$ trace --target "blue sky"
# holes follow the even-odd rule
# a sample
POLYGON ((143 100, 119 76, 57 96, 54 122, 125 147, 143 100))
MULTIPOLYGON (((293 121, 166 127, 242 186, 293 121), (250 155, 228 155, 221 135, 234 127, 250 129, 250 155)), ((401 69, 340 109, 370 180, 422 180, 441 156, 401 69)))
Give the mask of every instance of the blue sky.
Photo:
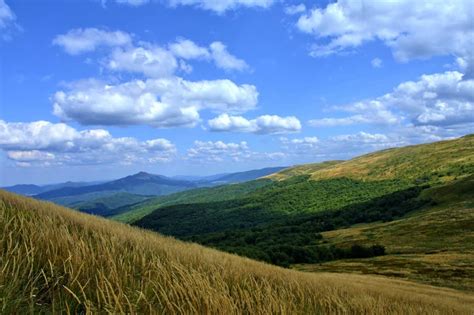
POLYGON ((141 170, 168 175, 199 175, 347 158, 379 149, 453 138, 474 132, 474 82, 473 78, 474 10, 470 1, 401 1, 395 2, 373 1, 169 0, 48 1, 0 0, 0 185, 105 179, 115 178, 141 170))

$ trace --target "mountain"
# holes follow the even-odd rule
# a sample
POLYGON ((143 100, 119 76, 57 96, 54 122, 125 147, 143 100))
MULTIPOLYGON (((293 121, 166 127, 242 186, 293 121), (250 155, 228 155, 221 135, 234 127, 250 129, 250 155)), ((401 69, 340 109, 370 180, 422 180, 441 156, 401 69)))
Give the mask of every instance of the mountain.
POLYGON ((81 187, 96 184, 99 182, 69 182, 54 184, 44 185, 22 184, 0 188, 12 192, 24 195, 34 195, 66 187, 81 187))
POLYGON ((8 314, 25 313, 120 313, 143 314, 153 313, 168 314, 329 314, 470 314, 474 306, 473 295, 456 290, 440 288, 378 276, 329 273, 312 273, 287 270, 170 238, 115 222, 81 213, 48 203, 0 191, 0 290, 2 313, 8 314))
POLYGON ((162 195, 196 187, 198 186, 192 182, 172 179, 164 176, 151 174, 144 172, 139 172, 139 173, 112 181, 100 184, 81 187, 66 187, 50 191, 36 195, 35 197, 41 199, 46 199, 50 200, 54 198, 81 195, 90 193, 105 192, 125 192, 142 195, 162 195))
POLYGON ((171 177, 174 179, 185 180, 194 182, 202 187, 213 186, 227 184, 237 183, 254 180, 259 178, 273 174, 287 168, 288 167, 269 167, 260 169, 231 173, 225 173, 206 176, 177 176, 171 177))
POLYGON ((219 175, 202 179, 197 182, 199 183, 206 183, 214 185, 222 184, 237 183, 253 180, 276 173, 286 168, 287 167, 270 167, 266 168, 241 172, 226 174, 219 175))
POLYGON ((18 185, 10 186, 6 187, 2 187, 0 188, 10 192, 11 192, 24 195, 33 195, 38 194, 44 191, 42 187, 37 185, 29 184, 20 184, 18 185))

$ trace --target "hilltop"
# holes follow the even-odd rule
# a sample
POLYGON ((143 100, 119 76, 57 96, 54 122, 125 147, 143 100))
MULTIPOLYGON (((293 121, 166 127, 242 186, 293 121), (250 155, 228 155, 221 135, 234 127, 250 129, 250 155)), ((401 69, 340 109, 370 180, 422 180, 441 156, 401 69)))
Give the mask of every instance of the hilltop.
POLYGON ((0 191, 0 288, 0 306, 3 313, 93 313, 98 312, 125 313, 174 313, 189 314, 216 313, 235 314, 242 313, 259 314, 282 313, 300 314, 339 313, 365 314, 370 313, 469 314, 474 306, 474 298, 470 295, 457 291, 379 277, 324 273, 312 274, 283 269, 196 245, 182 242, 104 219, 72 211, 62 207, 0 191))

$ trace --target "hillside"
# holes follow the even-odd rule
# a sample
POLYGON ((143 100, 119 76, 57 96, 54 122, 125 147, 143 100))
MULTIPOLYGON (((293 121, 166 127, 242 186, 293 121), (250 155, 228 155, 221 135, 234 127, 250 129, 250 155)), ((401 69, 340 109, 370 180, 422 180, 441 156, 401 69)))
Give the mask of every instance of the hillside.
POLYGON ((361 156, 348 161, 331 161, 297 166, 263 177, 270 181, 263 187, 247 182, 233 185, 229 188, 225 186, 201 190, 194 190, 173 194, 164 199, 160 198, 154 199, 122 209, 117 219, 124 222, 134 222, 162 207, 180 204, 189 204, 246 198, 245 207, 250 206, 279 214, 284 213, 316 212, 334 209, 354 203, 362 202, 411 187, 423 185, 438 185, 451 181, 457 177, 474 173, 474 135, 469 135, 458 139, 385 150, 361 156), (245 194, 227 194, 227 189, 231 192, 243 190, 245 194), (221 194, 227 197, 222 199, 221 194))
POLYGON ((375 243, 384 244, 388 255, 374 258, 341 260, 319 264, 305 264, 293 266, 298 269, 308 271, 349 272, 363 274, 375 274, 407 279, 435 285, 445 286, 474 292, 474 267, 472 263, 474 259, 474 176, 469 177, 446 185, 427 190, 424 194, 435 201, 434 205, 391 222, 361 224, 348 228, 322 232, 322 236, 327 243, 338 247, 347 248, 354 244, 367 245, 375 243))
POLYGON ((312 180, 320 180, 341 177, 345 177, 358 180, 378 180, 397 179, 411 181, 448 181, 457 176, 474 173, 474 133, 457 139, 384 150, 372 153, 326 167, 322 168, 303 165, 268 176, 270 179, 281 180, 296 175, 310 175, 312 180))
MULTIPOLYGON (((472 174, 474 151, 473 138, 469 136, 454 140, 377 152, 345 162, 336 161, 287 169, 278 174, 257 181, 203 190, 193 190, 168 196, 166 200, 148 200, 145 206, 136 203, 133 210, 123 213, 122 218, 132 219, 135 225, 233 253, 283 266, 299 264, 342 264, 345 260, 380 256, 382 252, 372 248, 384 247, 386 256, 369 259, 376 261, 390 260, 386 257, 398 252, 391 244, 396 241, 388 238, 396 232, 388 233, 386 238, 371 237, 366 242, 359 242, 357 238, 347 242, 337 242, 328 236, 331 232, 349 228, 354 225, 399 222, 413 216, 417 218, 413 228, 427 231, 429 238, 424 241, 435 245, 427 251, 450 249, 447 245, 436 241, 439 226, 455 235, 468 235, 461 225, 448 225, 448 221, 426 226, 420 213, 435 211, 438 216, 447 217, 451 215, 452 204, 443 199, 448 195, 447 191, 456 191, 462 186, 474 191, 474 184, 469 179, 472 174), (351 163, 360 164, 361 159, 367 161, 366 169, 373 169, 374 176, 336 176, 328 178, 317 174, 345 165, 349 172, 351 163), (227 190, 237 191, 246 187, 245 193, 232 195, 227 200, 222 198, 227 190), (403 169, 395 172, 393 164, 403 169), (398 163, 403 155, 407 154, 402 163, 398 163), (381 156, 387 164, 381 164, 381 156), (254 183, 266 183, 259 187, 254 183), (374 160, 376 167, 369 164, 374 160), (380 176, 376 174, 396 174, 380 176), (441 152, 436 159, 436 152, 441 152), (271 180, 279 176, 278 180, 271 180)), ((430 276, 440 279, 436 284, 467 288, 471 286, 468 282, 457 286, 445 276, 435 270, 430 276)), ((423 273, 423 264, 407 261, 420 276, 414 278, 433 283, 427 273, 423 273)), ((451 198, 453 202, 472 202, 472 195, 458 194, 451 198)), ((457 279, 468 280, 471 274, 465 270, 457 279)), ((468 248, 460 246, 455 252, 459 253, 468 248)), ((472 205, 466 208, 472 210, 472 205)))
POLYGON ((269 314, 274 313, 297 314, 347 313, 354 314, 470 314, 474 306, 474 296, 454 290, 434 287, 380 277, 324 273, 313 274, 287 270, 164 237, 118 223, 76 212, 51 204, 0 191, 0 306, 3 313, 91 313, 104 312, 119 313, 242 314, 269 314))

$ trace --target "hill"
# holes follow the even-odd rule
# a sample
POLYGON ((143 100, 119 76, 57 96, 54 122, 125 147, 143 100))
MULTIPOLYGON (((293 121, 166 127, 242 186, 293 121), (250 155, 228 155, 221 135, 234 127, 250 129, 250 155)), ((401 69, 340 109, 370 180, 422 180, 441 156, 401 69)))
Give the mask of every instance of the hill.
POLYGON ((344 177, 359 180, 378 180, 397 179, 415 182, 429 181, 436 182, 449 181, 457 176, 474 173, 474 133, 457 139, 384 150, 372 153, 322 168, 318 168, 318 164, 299 166, 268 176, 269 179, 282 180, 295 175, 310 175, 312 180, 320 180, 340 177, 344 177))
POLYGON ((388 276, 413 280, 434 285, 447 286, 474 292, 474 267, 471 262, 474 261, 474 175, 445 185, 426 190, 423 194, 435 201, 434 205, 392 222, 381 222, 362 224, 347 228, 323 232, 322 236, 327 243, 337 247, 348 248, 354 244, 367 245, 375 243, 382 243, 386 247, 387 255, 375 258, 343 260, 318 264, 305 264, 293 266, 298 269, 308 271, 326 271, 384 275, 388 276))
POLYGON ((102 312, 119 313, 242 314, 269 314, 273 313, 304 314, 325 314, 329 313, 374 314, 471 314, 474 307, 474 299, 471 295, 454 290, 434 287, 380 277, 322 273, 305 273, 283 269, 196 245, 182 242, 118 223, 76 212, 51 204, 0 191, 0 306, 3 313, 93 313, 102 312))
MULTIPOLYGON (((398 252, 390 244, 397 241, 374 237, 360 243, 355 239, 347 243, 334 242, 327 236, 329 232, 349 228, 354 225, 396 222, 418 214, 437 210, 438 215, 449 217, 451 205, 439 197, 446 195, 446 191, 456 190, 460 187, 468 187, 474 192, 472 181, 468 180, 472 175, 474 151, 473 136, 454 140, 377 152, 345 162, 337 161, 287 169, 279 173, 257 181, 202 190, 193 190, 168 196, 166 200, 149 200, 146 207, 134 204, 134 211, 122 213, 122 216, 141 213, 132 224, 222 250, 283 266, 298 264, 342 264, 345 260, 380 256, 382 252, 373 248, 385 248, 385 256, 369 259, 381 261, 398 252), (219 199, 231 186, 234 191, 246 187, 250 189, 227 199, 219 199), (347 170, 348 176, 326 176, 334 168, 347 170), (370 171, 349 173, 353 164, 370 171), (366 166, 359 165, 361 160, 368 161, 366 166), (254 183, 266 183, 260 186, 252 185, 254 183), (404 171, 394 170, 394 165, 404 171), (369 165, 375 160, 376 166, 369 165), (383 159, 387 164, 380 164, 383 159), (392 157, 387 156, 388 151, 392 157), (374 178, 370 177, 372 171, 374 178)), ((453 234, 468 235, 460 225, 440 224, 453 234)), ((435 233, 427 232, 435 245, 430 250, 444 250, 449 248, 436 241, 435 233)), ((424 282, 429 275, 423 273, 422 265, 409 261, 424 282)), ((435 271, 431 276, 439 278, 442 285, 454 285, 448 278, 435 271)), ((472 196, 461 194, 451 198, 455 201, 472 203, 472 196)), ((422 216, 415 220, 419 227, 425 227, 422 216)), ((468 272, 458 277, 466 280, 471 276, 468 272)), ((437 225, 426 227, 426 231, 435 231, 437 225)), ((463 288, 471 286, 467 283, 463 288)))
POLYGON ((195 190, 169 195, 165 200, 161 198, 154 199, 129 207, 124 207, 116 218, 124 222, 133 222, 162 207, 180 204, 188 204, 247 198, 243 203, 247 206, 252 205, 260 209, 269 209, 273 212, 291 212, 295 213, 325 211, 353 203, 361 202, 415 186, 428 185, 439 185, 465 175, 474 173, 474 135, 469 135, 459 139, 385 150, 369 154, 347 161, 331 161, 297 166, 263 177, 268 180, 265 188, 246 182, 228 188, 230 192, 242 190, 246 193, 233 196, 226 193, 227 188, 219 187, 206 190, 195 190), (222 199, 221 194, 228 197, 222 199))

